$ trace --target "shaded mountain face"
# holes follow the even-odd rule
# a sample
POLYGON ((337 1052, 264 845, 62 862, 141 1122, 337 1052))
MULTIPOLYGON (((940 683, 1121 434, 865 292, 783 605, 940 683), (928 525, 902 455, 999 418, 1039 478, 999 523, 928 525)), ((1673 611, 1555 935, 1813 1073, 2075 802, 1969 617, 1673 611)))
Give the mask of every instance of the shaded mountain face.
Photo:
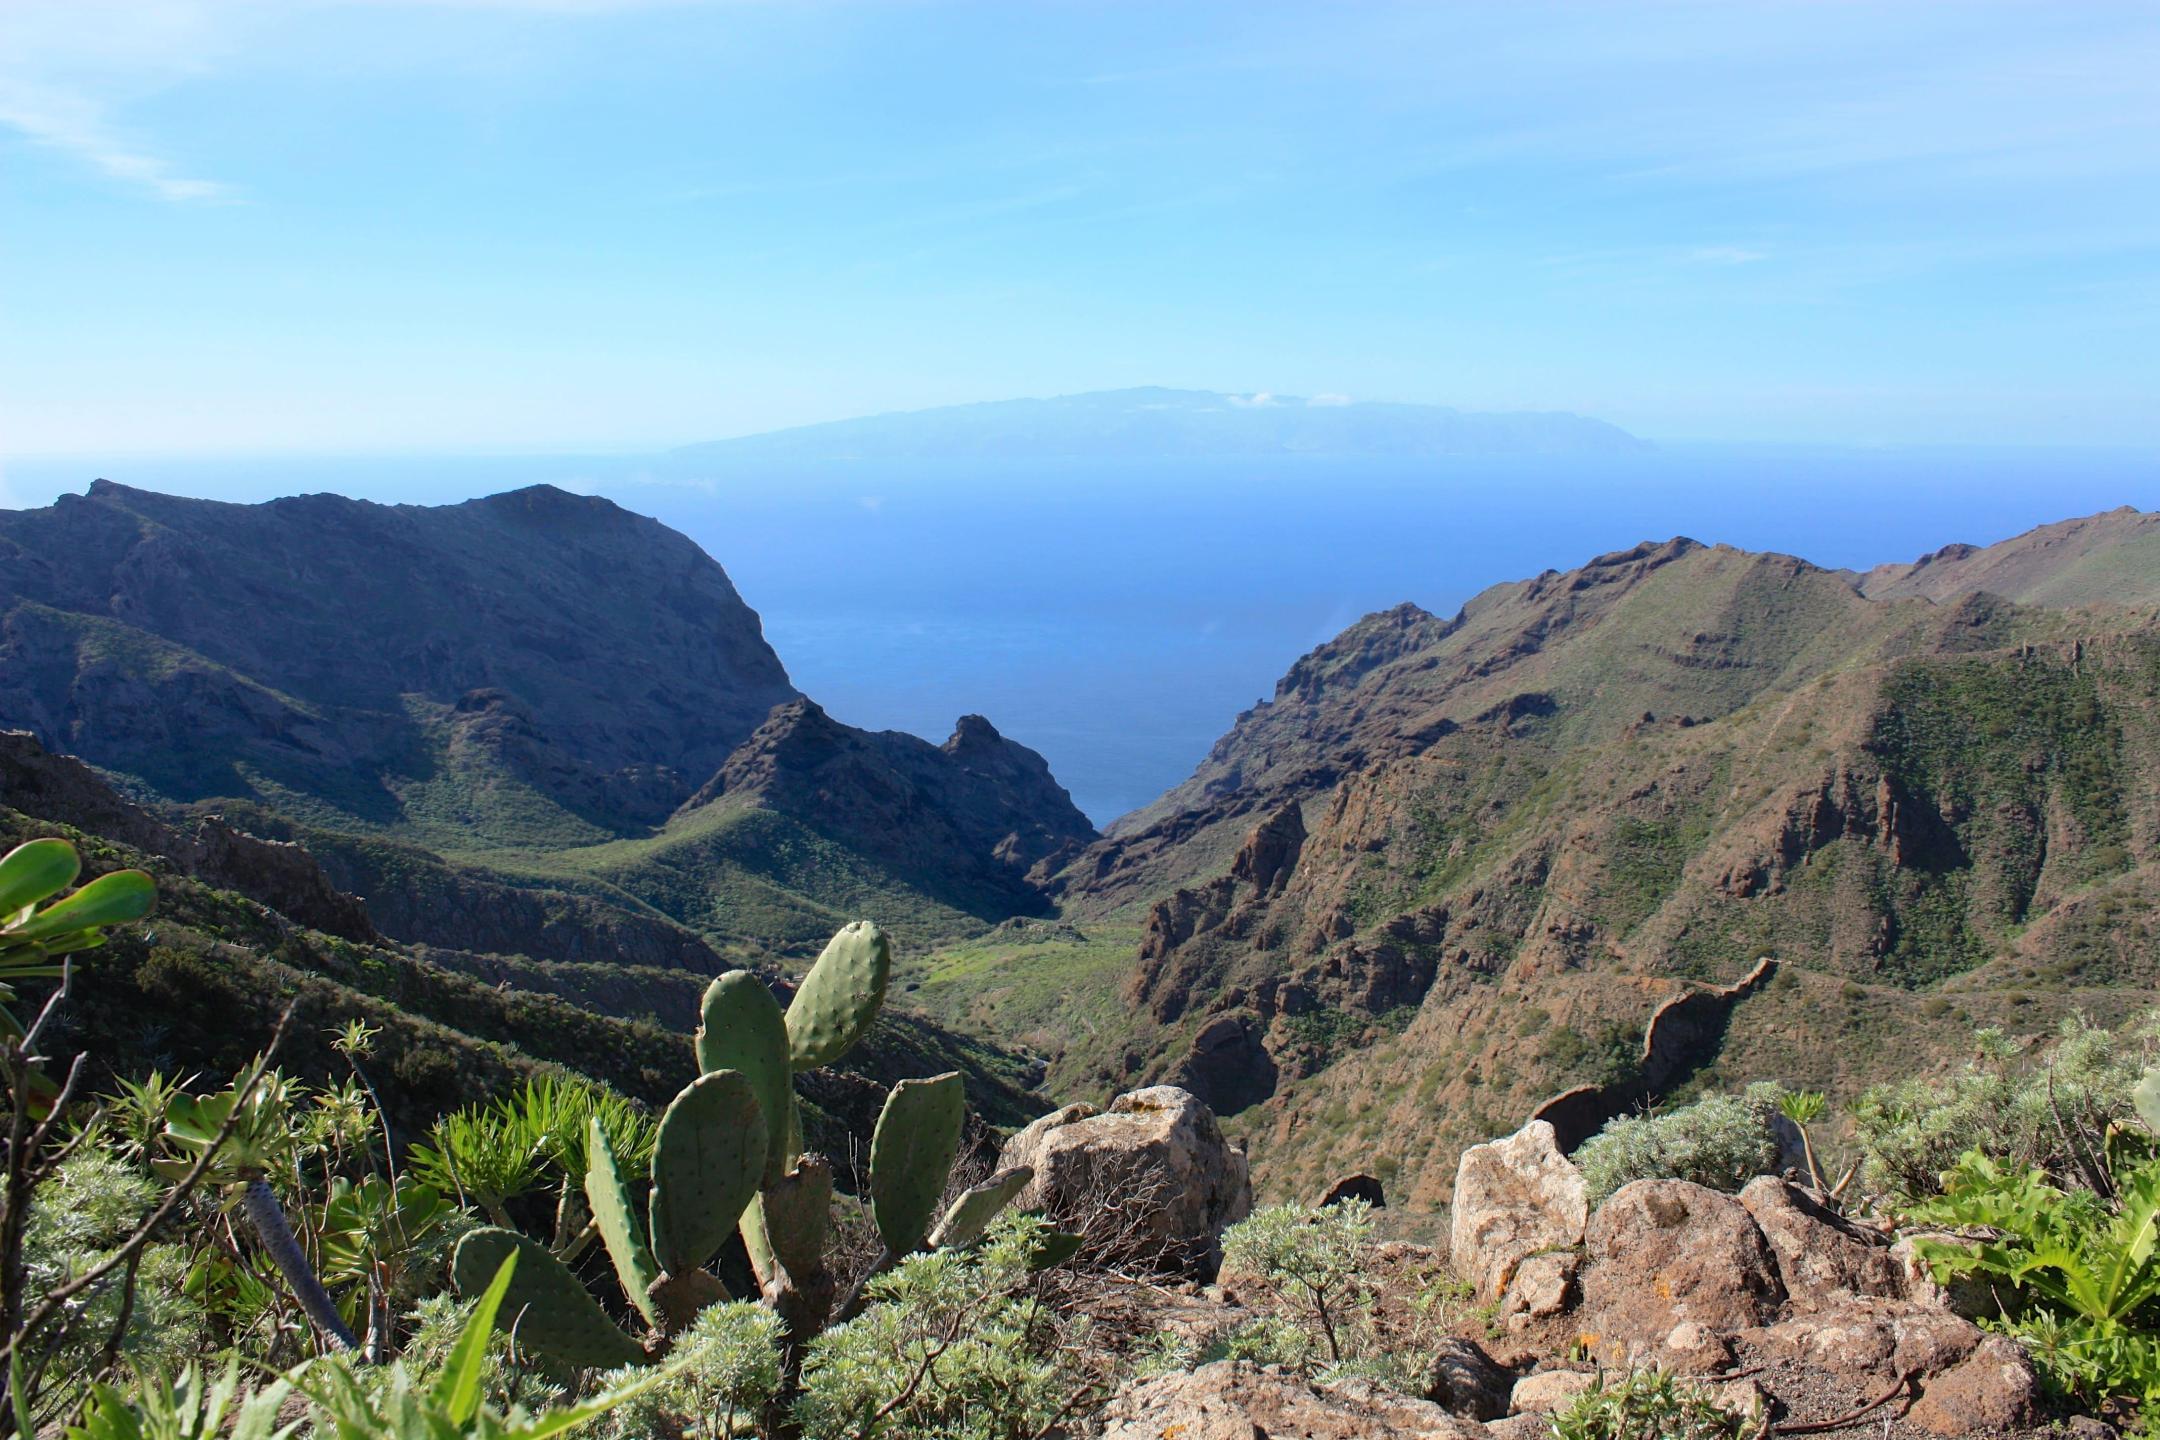
POLYGON ((1977 1022, 2028 1029, 2073 1006, 2110 1014, 2143 1004, 2160 972, 2160 622, 2149 607, 2024 605, 1952 581, 2014 578, 2027 597, 2085 596, 2084 576, 2134 572, 2154 518, 2132 511, 1869 577, 1674 539, 1485 592, 1447 620, 1407 607, 1367 618, 1304 658, 1219 742, 1189 781, 1082 853, 1060 875, 1065 912, 1080 923, 1138 920, 1144 937, 1123 985, 1132 1020, 1119 1052, 1095 1056, 1099 1078, 1176 1077, 1232 1112, 1277 1193, 1314 1193, 1331 1172, 1384 1160, 1413 1205, 1444 1202, 1460 1147, 1516 1127, 1542 1099, 1573 1084, 1627 1080, 1649 1009, 1690 986, 1738 981, 1766 954, 1780 962, 1671 1084, 1780 1078, 1850 1096, 1867 1081, 1961 1054, 1977 1022))
POLYGON ((911 942, 1046 907, 1028 873, 1095 837, 1040 757, 969 716, 945 746, 842 726, 800 696, 721 567, 686 537, 607 502, 542 486, 451 506, 383 506, 320 495, 242 506, 174 498, 101 482, 44 510, 0 514, 0 720, 139 785, 148 797, 309 849, 336 883, 367 899, 373 923, 398 940, 567 960, 616 956, 651 963, 812 952, 844 920, 872 912, 911 942))
POLYGON ((1151 387, 1055 397, 972 404, 830 422, 696 446, 675 452, 670 461, 691 466, 802 461, 1001 459, 1140 460, 1282 456, 1415 458, 1474 455, 1583 454, 1647 449, 1645 442, 1606 422, 1562 412, 1478 413, 1431 405, 1315 401, 1286 396, 1225 394, 1151 387))
POLYGON ((62 748, 137 775, 178 799, 254 794, 263 780, 378 819, 394 801, 383 788, 475 753, 602 827, 660 820, 795 690, 722 569, 686 538, 610 503, 542 486, 447 507, 383 506, 319 494, 246 506, 168 497, 102 482, 49 508, 0 516, 0 712, 62 748))

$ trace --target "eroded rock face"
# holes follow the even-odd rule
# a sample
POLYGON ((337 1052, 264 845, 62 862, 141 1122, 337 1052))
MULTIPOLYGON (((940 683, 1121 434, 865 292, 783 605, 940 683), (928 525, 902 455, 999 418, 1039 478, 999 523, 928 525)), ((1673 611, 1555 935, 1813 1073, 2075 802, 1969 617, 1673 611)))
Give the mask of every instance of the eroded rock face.
POLYGON ((1071 1105, 1031 1123, 1005 1143, 998 1168, 1027 1165, 1035 1177, 1014 1202, 1019 1209, 1039 1208, 1057 1225, 1084 1230, 1106 1210, 1131 1205, 1130 1223, 1143 1233, 1163 1267, 1210 1275, 1220 1262, 1220 1232, 1252 1212, 1252 1188, 1246 1154, 1226 1141, 1212 1111, 1190 1093, 1173 1086, 1157 1086, 1117 1096, 1106 1114, 1084 1104, 1071 1105))
POLYGON ((1746 1209, 1732 1198, 1682 1180, 1643 1180, 1624 1186, 1598 1210, 1586 1229, 1588 1267, 1584 1276, 1584 1332, 1596 1335, 1599 1358, 1610 1365, 1652 1360, 1670 1334, 1686 1322, 1720 1335, 1774 1320, 1785 1295, 1768 1245, 1746 1209))
POLYGON ((1487 1440, 1483 1426, 1452 1416, 1438 1404, 1397 1395, 1362 1382, 1320 1387, 1283 1373, 1224 1360, 1188 1372, 1168 1375, 1122 1389, 1099 1415, 1099 1440, 1252 1440, 1258 1437, 1297 1437, 1301 1440, 1487 1440))
POLYGON ((1739 1198, 1774 1252, 1781 1281, 1795 1308, 1804 1311, 1819 1310, 1856 1296, 1893 1298, 1903 1295, 1902 1274, 1885 1235, 1862 1228, 1825 1207, 1809 1191, 1776 1177, 1762 1176, 1749 1183, 1739 1198))
POLYGON ((1580 1170, 1559 1151, 1551 1124, 1534 1119, 1514 1135, 1464 1151, 1458 1166, 1452 1208, 1450 1261, 1457 1274, 1474 1285, 1481 1302, 1501 1297, 1519 1264, 1536 1253, 1573 1247, 1583 1241, 1588 1214, 1586 1187, 1580 1170))

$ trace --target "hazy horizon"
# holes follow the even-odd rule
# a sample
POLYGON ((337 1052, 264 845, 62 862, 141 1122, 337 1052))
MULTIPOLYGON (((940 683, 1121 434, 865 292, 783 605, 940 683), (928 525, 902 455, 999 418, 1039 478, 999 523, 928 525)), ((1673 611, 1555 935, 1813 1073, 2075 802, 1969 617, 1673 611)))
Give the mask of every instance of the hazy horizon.
POLYGON ((0 448, 13 455, 518 450, 622 454, 867 413, 1136 383, 1581 413, 1655 439, 1875 443, 2160 445, 2160 14, 2149 7, 1724 4, 1005 6, 522 0, 20 0, 0 9, 0 262, 8 320, 0 355, 0 448))

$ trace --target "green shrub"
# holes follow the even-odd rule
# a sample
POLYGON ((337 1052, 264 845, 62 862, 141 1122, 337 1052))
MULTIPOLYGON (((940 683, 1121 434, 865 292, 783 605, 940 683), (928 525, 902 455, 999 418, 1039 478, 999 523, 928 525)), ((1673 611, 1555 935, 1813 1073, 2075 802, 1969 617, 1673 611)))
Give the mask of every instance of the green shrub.
POLYGON ((1713 1095, 1680 1109, 1661 1114, 1618 1118, 1581 1146, 1574 1157, 1585 1176, 1590 1202, 1594 1207, 1628 1183, 1644 1179, 1681 1179, 1729 1193, 1743 1188, 1751 1178, 1774 1170, 1779 1154, 1774 1121, 1783 1091, 1773 1083, 1751 1086, 1744 1097, 1713 1095))
POLYGON ((1765 1433, 1761 1417, 1741 1417, 1721 1408, 1706 1391, 1685 1383, 1666 1371, 1635 1371, 1613 1381, 1601 1374, 1593 1385, 1552 1417, 1551 1433, 1556 1440, 1743 1440, 1765 1433))
MULTIPOLYGON (((707 1307, 677 1339, 669 1358, 676 1372, 672 1379, 638 1396, 608 1416, 604 1433, 618 1440, 645 1440, 664 1434, 724 1439, 735 1434, 740 1421, 755 1420, 777 1393, 781 1382, 781 1327, 777 1315, 757 1304, 737 1301, 707 1307)), ((644 1367, 632 1366, 608 1374, 602 1383, 609 1388, 632 1386, 645 1372, 644 1367)))
POLYGON ((1040 1433, 1102 1388, 1100 1379, 1087 1368, 1085 1325, 1062 1323, 1042 1301, 1031 1275, 1031 1262, 1048 1231, 1034 1217, 1007 1215, 996 1221, 980 1248, 970 1253, 946 1249, 913 1256, 869 1283, 870 1305, 854 1318, 821 1334, 808 1345, 794 1415, 804 1435, 919 1440, 1001 1440, 1040 1433))
POLYGON ((1982 1230, 1988 1238, 1966 1242, 1920 1240, 1917 1246, 1940 1280, 1959 1274, 1985 1277, 2007 1304, 2000 1326, 2023 1341, 2052 1388, 2090 1408, 2125 1397, 2139 1403, 2147 1435, 2160 1415, 2160 1255, 2155 1255, 2155 1237, 2160 1231, 2160 1160, 2119 1158, 2110 1177, 2111 1195, 2059 1188, 2037 1167, 1999 1164, 1975 1150, 1943 1177, 1943 1194, 1916 1207, 1913 1218, 1926 1223, 1982 1230))
POLYGON ((1869 1089, 1855 1105, 1854 1118, 1868 1189, 1899 1201, 1923 1200, 1942 1193, 1942 1177, 1974 1150, 2003 1165, 2040 1168, 2056 1180, 2087 1188, 2106 1184, 2094 1171, 2108 1129, 2132 1117, 2132 1093, 2145 1069, 2160 1057, 2160 1012, 2151 1012, 2116 1032, 2101 1029, 2076 1016, 2065 1021, 2052 1044, 2030 1054, 1995 1029, 1976 1033, 1974 1057, 1952 1078, 1912 1079, 1869 1089))

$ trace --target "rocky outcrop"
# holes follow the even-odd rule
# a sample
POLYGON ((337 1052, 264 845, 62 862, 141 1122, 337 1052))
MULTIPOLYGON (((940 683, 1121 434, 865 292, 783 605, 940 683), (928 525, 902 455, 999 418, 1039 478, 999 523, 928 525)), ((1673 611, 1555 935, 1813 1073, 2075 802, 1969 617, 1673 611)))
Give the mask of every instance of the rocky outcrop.
POLYGON ((1472 1284, 1483 1302, 1500 1298, 1519 1265, 1534 1254, 1578 1245, 1583 1242, 1588 1211, 1583 1174, 1558 1150, 1551 1125, 1534 1119, 1512 1136, 1464 1151, 1458 1166, 1451 1216, 1450 1263, 1458 1275, 1472 1284))
POLYGON ((210 885, 242 894, 302 925, 352 940, 371 941, 381 939, 362 900, 336 887, 312 855, 301 846, 251 835, 215 815, 191 823, 168 823, 120 795, 104 778, 76 757, 49 753, 28 731, 0 731, 0 804, 40 819, 56 821, 166 859, 187 874, 210 885))
POLYGON ((1764 956, 1739 980, 1731 985, 1688 990, 1661 1003, 1653 1012, 1646 1027, 1637 1066, 1624 1080, 1572 1088, 1543 1103, 1533 1117, 1551 1123, 1562 1151, 1569 1154, 1615 1118, 1650 1107, 1674 1087, 1717 1056, 1735 1006, 1766 984, 1776 973, 1776 961, 1764 956))
POLYGON ((1488 1440, 1483 1426, 1454 1416, 1439 1404, 1398 1395, 1362 1381, 1322 1387, 1277 1371, 1230 1360, 1126 1386, 1098 1416, 1097 1440, 1256 1440, 1261 1437, 1296 1437, 1300 1440, 1488 1440))
POLYGON ((901 732, 868 732, 836 722, 811 700, 797 698, 778 706, 682 808, 685 816, 714 804, 753 805, 788 815, 879 863, 956 907, 994 920, 1048 909, 1028 877, 1031 870, 1095 838, 1093 828, 1053 779, 1041 755, 1002 736, 982 716, 965 716, 942 748, 901 732))
POLYGON ((1473 1340, 1452 1336, 1439 1339, 1426 1365, 1426 1397, 1455 1415, 1482 1421, 1498 1419, 1507 1413, 1514 1377, 1473 1340))
POLYGON ((997 1168, 1030 1167, 1034 1177, 1013 1203, 1019 1209, 1040 1209, 1054 1224, 1107 1237, 1133 1258, 1175 1271, 1208 1275, 1219 1265, 1221 1230, 1250 1214, 1254 1200, 1246 1155, 1226 1140, 1212 1112, 1186 1090, 1159 1085, 1115 1097, 1106 1113, 1084 1104, 1073 1104, 1031 1123, 1004 1144, 997 1168))
POLYGON ((1731 1197, 1682 1180, 1644 1180, 1624 1186, 1592 1215, 1585 1233, 1587 1266, 1583 1282, 1583 1330, 1595 1336, 1598 1358, 1611 1365, 1651 1363, 1672 1352, 1700 1351, 1705 1335, 1727 1334, 1774 1320, 1786 1294, 1769 1246, 1746 1209, 1731 1197))
POLYGON ((1890 1236, 1855 1224, 1826 1206, 1813 1192, 1774 1176, 1762 1176, 1749 1183, 1738 1197, 1773 1250, 1783 1287, 1797 1309, 1821 1310, 1858 1297, 1900 1297, 1906 1292, 1901 1270, 1891 1252, 1890 1236))

